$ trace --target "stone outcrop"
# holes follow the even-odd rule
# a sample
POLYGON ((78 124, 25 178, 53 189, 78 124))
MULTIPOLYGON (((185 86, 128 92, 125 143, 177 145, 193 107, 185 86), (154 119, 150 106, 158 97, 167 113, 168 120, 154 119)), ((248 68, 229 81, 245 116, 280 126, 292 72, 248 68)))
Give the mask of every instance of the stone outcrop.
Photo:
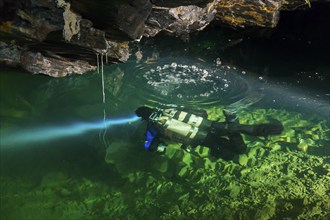
POLYGON ((196 5, 200 7, 208 7, 207 13, 211 9, 216 8, 216 15, 215 22, 220 22, 220 23, 234 27, 245 27, 250 26, 271 27, 275 27, 278 23, 280 11, 285 10, 290 10, 305 9, 311 7, 311 0, 295 0, 291 1, 283 0, 270 0, 266 1, 256 0, 258 1, 250 0, 239 0, 235 1, 225 0, 211 0, 207 1, 199 0, 174 1, 176 0, 162 1, 158 0, 153 1, 155 5, 165 8, 170 8, 182 6, 187 5, 196 5))
POLYGON ((146 22, 146 29, 144 35, 149 37, 150 36, 154 36, 158 33, 163 30, 169 33, 186 38, 188 37, 189 33, 196 31, 200 31, 204 29, 214 18, 216 12, 212 4, 208 4, 207 6, 203 8, 196 6, 191 5, 187 6, 181 6, 173 8, 169 8, 155 7, 151 14, 146 22))
POLYGON ((5 65, 18 66, 22 67, 26 70, 35 74, 41 73, 55 77, 60 77, 75 74, 81 74, 89 71, 96 70, 97 66, 107 62, 113 63, 126 61, 129 57, 128 42, 140 38, 144 30, 144 22, 151 10, 151 4, 148 0, 132 1, 113 1, 109 4, 99 1, 94 4, 82 1, 75 1, 67 2, 63 0, 22 0, 14 2, 5 1, 0 4, 1 8, 1 19, 0 34, 1 38, 0 51, 0 62, 5 65), (126 12, 130 12, 130 16, 126 16, 126 12), (102 7, 102 3, 108 6, 109 7, 102 7), (108 13, 110 16, 103 16, 108 13))
POLYGON ((28 51, 25 51, 21 53, 20 65, 29 72, 36 73, 40 72, 47 75, 55 77, 61 77, 65 76, 69 74, 82 74, 87 71, 95 70, 94 66, 83 60, 74 60, 70 61, 69 59, 63 59, 60 57, 55 57, 46 56, 39 52, 35 53, 28 51))
POLYGON ((20 66, 30 72, 36 74, 40 73, 56 77, 64 76, 72 74, 80 74, 96 69, 101 62, 125 62, 129 56, 128 42, 139 40, 143 37, 153 37, 161 31, 171 35, 178 36, 184 39, 188 39, 189 33, 202 30, 211 23, 241 28, 250 26, 269 27, 275 27, 279 20, 280 10, 294 10, 311 7, 310 0, 268 0, 264 1, 242 0, 235 1, 223 0, 185 0, 181 1, 173 0, 116 0, 112 1, 100 0, 93 1, 83 0, 20 0, 16 1, 0 0, 0 63, 5 65, 20 66), (102 56, 106 60, 99 60, 102 56))
POLYGON ((217 20, 224 23, 235 27, 256 26, 271 27, 275 27, 278 22, 279 18, 279 11, 282 5, 282 0, 268 1, 253 1, 247 0, 231 1, 227 1, 221 0, 216 4, 217 12, 218 10, 217 16, 217 20))

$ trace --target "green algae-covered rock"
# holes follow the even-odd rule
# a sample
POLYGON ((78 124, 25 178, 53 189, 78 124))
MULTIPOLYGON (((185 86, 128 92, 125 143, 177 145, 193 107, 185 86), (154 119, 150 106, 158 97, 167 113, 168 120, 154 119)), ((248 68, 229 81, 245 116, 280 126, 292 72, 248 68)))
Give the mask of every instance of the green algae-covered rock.
POLYGON ((214 170, 216 167, 216 162, 211 161, 209 158, 204 158, 205 169, 209 169, 214 170))
POLYGON ((186 166, 184 167, 179 171, 178 176, 183 177, 187 172, 189 168, 190 167, 186 166))
POLYGON ((193 161, 192 160, 192 155, 190 153, 186 152, 184 152, 182 159, 181 159, 183 163, 184 163, 189 166, 193 161))
POLYGON ((246 166, 249 160, 247 155, 243 154, 242 154, 240 155, 239 156, 238 161, 240 165, 245 166, 246 166))
POLYGON ((179 149, 173 148, 175 147, 168 146, 166 150, 165 155, 170 159, 172 159, 178 150, 179 149))
POLYGON ((229 195, 231 198, 235 198, 239 195, 240 191, 240 186, 236 184, 231 184, 228 189, 229 189, 230 192, 229 195))
POLYGON ((265 220, 272 219, 272 218, 275 214, 276 210, 276 204, 268 204, 266 205, 257 211, 256 216, 255 214, 255 219, 261 220, 265 220))
POLYGON ((157 170, 161 172, 162 173, 164 173, 168 171, 168 161, 164 161, 164 162, 160 164, 157 170))
POLYGON ((193 150, 201 157, 208 157, 210 153, 210 149, 208 147, 198 146, 193 150))

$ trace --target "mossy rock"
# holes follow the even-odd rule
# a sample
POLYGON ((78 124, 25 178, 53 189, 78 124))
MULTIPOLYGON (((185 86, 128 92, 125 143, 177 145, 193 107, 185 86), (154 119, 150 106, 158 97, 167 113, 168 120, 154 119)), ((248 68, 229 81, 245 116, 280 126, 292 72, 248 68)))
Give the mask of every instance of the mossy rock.
POLYGON ((240 154, 242 155, 239 155, 238 160, 239 164, 243 166, 246 166, 249 160, 248 156, 244 154, 240 154))

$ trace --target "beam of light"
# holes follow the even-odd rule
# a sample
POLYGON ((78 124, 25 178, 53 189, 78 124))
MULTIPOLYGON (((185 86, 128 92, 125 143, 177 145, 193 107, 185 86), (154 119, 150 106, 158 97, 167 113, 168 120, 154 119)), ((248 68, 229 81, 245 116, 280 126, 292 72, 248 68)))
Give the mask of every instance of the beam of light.
POLYGON ((7 134, 1 133, 0 140, 0 145, 6 146, 9 145, 25 144, 52 140, 67 137, 80 135, 89 131, 103 129, 116 125, 124 124, 133 122, 139 119, 136 115, 131 117, 114 119, 110 119, 102 120, 94 122, 83 122, 75 123, 70 125, 56 126, 43 127, 39 128, 18 131, 7 134))

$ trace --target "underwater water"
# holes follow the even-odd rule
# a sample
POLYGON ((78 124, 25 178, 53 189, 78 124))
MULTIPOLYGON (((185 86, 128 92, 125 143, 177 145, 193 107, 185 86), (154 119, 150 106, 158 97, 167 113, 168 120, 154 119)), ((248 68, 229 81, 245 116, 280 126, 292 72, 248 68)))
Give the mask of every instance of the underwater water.
POLYGON ((330 70, 329 55, 318 50, 324 50, 310 39, 302 38, 299 47, 305 46, 305 54, 291 46, 296 39, 289 40, 275 34, 273 38, 265 39, 255 38, 229 30, 218 31, 212 30, 193 34, 187 43, 178 38, 162 36, 131 44, 132 55, 129 62, 104 66, 104 98, 102 88, 102 75, 96 72, 83 75, 56 79, 40 75, 31 75, 22 71, 2 68, 0 74, 0 112, 1 128, 0 132, 1 180, 1 219, 19 220, 32 219, 327 219, 330 214, 330 92, 329 84, 330 70), (145 124, 134 116, 134 110, 141 105, 157 107, 182 106, 206 110, 211 120, 224 120, 222 110, 227 106, 235 106, 241 123, 263 123, 272 118, 280 120, 285 128, 282 134, 266 138, 243 136, 248 148, 247 154, 237 155, 232 162, 210 156, 208 147, 199 146, 189 153, 180 149, 179 143, 170 143, 165 155, 152 154, 143 149, 145 124), (248 105, 233 105, 249 95, 257 98, 248 105), (316 51, 319 53, 311 57, 305 55, 316 51))

